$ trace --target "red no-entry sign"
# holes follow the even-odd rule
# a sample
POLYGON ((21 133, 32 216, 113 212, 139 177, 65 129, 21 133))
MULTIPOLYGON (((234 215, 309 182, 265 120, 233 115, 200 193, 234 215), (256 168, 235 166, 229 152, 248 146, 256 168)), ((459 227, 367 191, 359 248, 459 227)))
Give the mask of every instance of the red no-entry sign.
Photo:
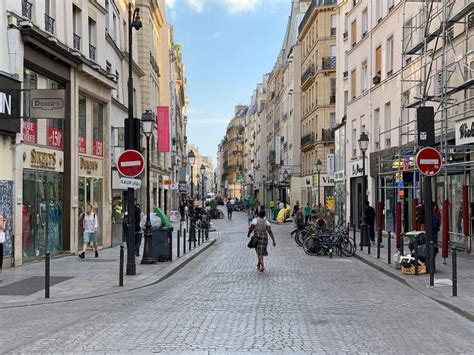
POLYGON ((125 150, 120 156, 117 162, 117 166, 118 170, 123 176, 131 178, 135 177, 139 175, 143 172, 144 168, 144 159, 143 155, 139 152, 135 150, 125 150))
POLYGON ((436 149, 429 147, 425 147, 418 152, 415 159, 417 167, 422 174, 426 176, 434 176, 438 174, 441 169, 442 165, 442 157, 440 153, 436 149))

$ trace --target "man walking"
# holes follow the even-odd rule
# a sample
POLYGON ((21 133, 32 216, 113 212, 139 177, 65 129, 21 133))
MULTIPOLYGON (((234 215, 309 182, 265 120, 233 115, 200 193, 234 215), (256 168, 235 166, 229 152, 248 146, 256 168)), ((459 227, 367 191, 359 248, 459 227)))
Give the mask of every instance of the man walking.
POLYGON ((311 211, 311 207, 309 201, 304 208, 304 211, 305 225, 308 225, 309 220, 310 221, 312 209, 311 211))
POLYGON ((369 231, 370 240, 373 246, 375 243, 375 219, 376 215, 375 210, 370 204, 367 200, 366 203, 366 207, 365 211, 366 223, 368 225, 369 231))

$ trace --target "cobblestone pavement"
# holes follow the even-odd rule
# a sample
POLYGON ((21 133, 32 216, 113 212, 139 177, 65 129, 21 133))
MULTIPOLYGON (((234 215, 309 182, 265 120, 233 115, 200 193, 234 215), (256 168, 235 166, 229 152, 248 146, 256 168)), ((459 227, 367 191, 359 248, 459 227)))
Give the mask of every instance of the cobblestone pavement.
POLYGON ((276 232, 277 248, 270 247, 266 272, 257 272, 254 252, 246 248, 246 215, 235 212, 233 221, 222 220, 215 223, 221 233, 217 243, 170 278, 153 286, 116 295, 59 304, 0 310, 0 353, 75 352, 145 353, 150 352, 252 352, 375 353, 474 353, 474 324, 354 258, 309 257, 287 236, 291 226, 272 226, 276 232))

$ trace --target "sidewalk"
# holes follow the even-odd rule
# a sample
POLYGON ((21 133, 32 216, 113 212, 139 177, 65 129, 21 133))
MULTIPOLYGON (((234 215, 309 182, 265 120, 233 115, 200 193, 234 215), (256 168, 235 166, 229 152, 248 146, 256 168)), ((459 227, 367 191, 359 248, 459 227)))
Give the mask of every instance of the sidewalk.
MULTIPOLYGON (((360 237, 359 231, 356 235, 357 248, 356 257, 362 261, 370 265, 430 298, 471 320, 474 321, 474 258, 458 250, 457 257, 457 277, 458 281, 457 286, 458 297, 452 297, 452 265, 451 252, 446 260, 446 264, 442 264, 444 260, 439 252, 436 258, 436 272, 434 276, 434 287, 429 287, 429 274, 422 274, 417 276, 404 274, 399 270, 395 268, 395 263, 393 259, 393 255, 396 251, 396 237, 392 232, 391 249, 391 264, 388 264, 387 246, 388 236, 385 232, 382 238, 382 244, 384 247, 380 249, 380 259, 377 259, 377 244, 371 246, 371 255, 368 254, 368 248, 365 246, 362 252, 359 247, 360 237)), ((405 255, 409 254, 408 244, 408 240, 404 239, 404 246, 405 255)), ((353 232, 351 229, 350 234, 351 241, 353 237, 353 232)))
MULTIPOLYGON (((92 251, 87 252, 85 259, 81 259, 76 256, 68 256, 51 259, 50 266, 51 274, 50 299, 46 301, 44 287, 45 261, 40 261, 13 268, 4 269, 0 286, 0 308, 54 302, 59 302, 93 297, 127 291, 131 289, 143 287, 160 281, 178 270, 213 244, 217 233, 210 232, 209 240, 190 251, 188 249, 189 245, 186 241, 186 254, 183 256, 183 236, 180 240, 180 258, 177 257, 177 231, 179 224, 173 224, 174 229, 172 242, 173 262, 162 262, 152 265, 144 265, 140 264, 143 255, 144 239, 141 244, 140 257, 136 257, 136 275, 132 276, 124 275, 124 287, 119 287, 120 246, 99 250, 99 258, 95 258, 92 251)), ((127 257, 127 251, 125 247, 124 254, 124 274, 126 269, 127 257)))

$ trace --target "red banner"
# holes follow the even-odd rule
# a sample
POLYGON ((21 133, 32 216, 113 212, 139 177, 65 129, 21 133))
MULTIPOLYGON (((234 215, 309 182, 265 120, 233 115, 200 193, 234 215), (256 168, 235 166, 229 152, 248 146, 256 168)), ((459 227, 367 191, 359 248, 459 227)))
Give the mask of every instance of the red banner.
POLYGON ((23 135, 23 140, 24 142, 33 143, 37 143, 37 123, 33 121, 24 120, 23 123, 22 131, 23 135))
POLYGON ((103 156, 103 142, 99 140, 95 139, 93 141, 93 155, 98 156, 103 156))
POLYGON ((86 154, 86 137, 79 136, 78 139, 79 154, 80 153, 86 154))
POLYGON ((59 148, 63 148, 63 133, 62 129, 53 127, 48 127, 48 145, 52 147, 59 148))
POLYGON ((157 128, 158 126, 157 135, 157 142, 158 152, 170 152, 170 148, 169 125, 169 106, 157 106, 157 128))

